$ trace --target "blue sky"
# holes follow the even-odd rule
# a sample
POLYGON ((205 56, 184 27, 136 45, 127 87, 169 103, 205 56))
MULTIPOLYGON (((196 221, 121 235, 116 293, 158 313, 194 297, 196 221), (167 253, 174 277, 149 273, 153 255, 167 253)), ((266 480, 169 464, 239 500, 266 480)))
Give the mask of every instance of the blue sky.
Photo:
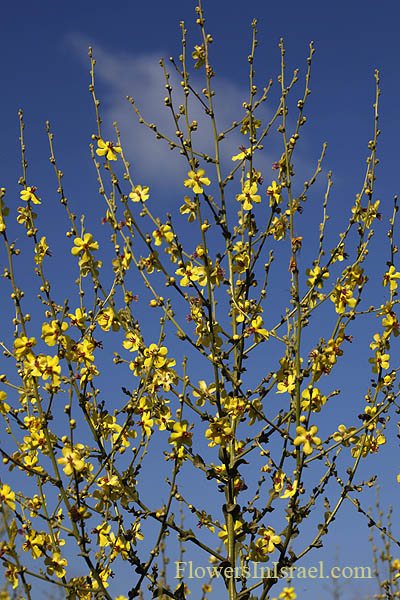
MULTIPOLYGON (((97 130, 89 91, 87 46, 91 44, 96 58, 97 92, 101 100, 105 131, 112 140, 112 122, 117 119, 127 154, 132 162, 135 182, 148 185, 154 193, 153 207, 157 206, 161 215, 179 206, 185 193, 181 180, 186 171, 178 157, 166 150, 136 123, 136 116, 124 96, 133 95, 144 116, 169 130, 168 116, 162 102, 165 95, 158 59, 181 54, 179 21, 184 20, 188 31, 188 49, 200 41, 194 22, 194 0, 144 3, 125 2, 109 3, 101 0, 87 3, 18 2, 3 6, 0 39, 2 88, 0 122, 0 185, 8 189, 7 204, 14 208, 12 197, 18 198, 20 170, 18 108, 24 109, 30 180, 48 200, 45 211, 40 213, 41 225, 51 241, 55 259, 62 262, 63 252, 69 252, 70 242, 65 239, 66 225, 56 198, 56 186, 51 168, 44 124, 47 119, 51 121, 59 167, 63 170, 65 190, 75 212, 86 212, 90 226, 99 229, 99 219, 105 210, 97 193, 98 186, 88 149, 91 134, 97 130)), ((374 69, 379 68, 381 77, 379 159, 376 189, 384 220, 373 246, 372 267, 389 259, 385 237, 393 196, 399 192, 398 178, 400 126, 397 34, 400 10, 393 2, 298 3, 290 0, 284 3, 255 0, 246 3, 210 0, 204 4, 209 32, 213 35, 212 62, 216 72, 217 116, 223 126, 241 117, 241 103, 248 97, 248 62, 252 18, 258 18, 258 46, 255 65, 256 82, 260 89, 273 77, 271 101, 263 110, 266 117, 271 113, 280 94, 276 79, 279 69, 279 37, 285 38, 287 72, 300 67, 300 80, 292 100, 295 115, 296 98, 301 97, 309 41, 315 42, 310 95, 305 113, 309 122, 303 129, 297 157, 300 179, 311 176, 323 142, 328 143, 324 172, 313 193, 316 212, 325 189, 327 169, 332 169, 334 182, 330 200, 331 232, 344 230, 349 210, 363 182, 368 141, 373 132, 374 69)), ((338 518, 323 549, 313 555, 310 565, 321 559, 332 562, 337 547, 341 564, 371 565, 371 556, 364 519, 348 506, 338 518)), ((392 483, 399 469, 398 444, 392 427, 393 439, 360 475, 362 479, 379 469, 383 484, 382 503, 384 507, 398 499, 399 489, 392 483)), ((368 369, 354 373, 351 362, 357 358, 355 348, 337 374, 350 387, 348 394, 328 416, 336 423, 340 423, 353 398, 363 410, 361 377, 368 383, 368 369)), ((327 597, 322 584, 308 581, 299 586, 298 597, 306 593, 315 600, 327 597)), ((299 224, 298 235, 310 234, 318 218, 313 208, 299 224)), ((271 146, 265 145, 266 165, 280 158, 277 142, 272 137, 271 146)), ((59 276, 60 262, 48 267, 57 280, 60 297, 69 285, 59 276)), ((360 584, 349 581, 345 598, 356 598, 360 584)), ((236 134, 226 147, 228 161, 240 142, 236 134)), ((391 366, 396 368, 399 354, 393 342, 391 366)), ((28 266, 19 265, 19 276, 28 276, 28 266)), ((22 229, 15 229, 17 241, 24 245, 22 229)), ((115 594, 127 592, 115 581, 115 594)), ((302 256, 304 270, 309 256, 304 248, 302 256)), ((207 132, 199 132, 200 141, 206 143, 207 132)), ((361 340, 366 336, 362 329, 354 330, 361 340)), ((374 502, 371 492, 364 506, 374 502)), ((287 284, 281 282, 282 293, 287 292, 287 284)), ((1 293, 6 293, 6 283, 1 283, 1 293)))

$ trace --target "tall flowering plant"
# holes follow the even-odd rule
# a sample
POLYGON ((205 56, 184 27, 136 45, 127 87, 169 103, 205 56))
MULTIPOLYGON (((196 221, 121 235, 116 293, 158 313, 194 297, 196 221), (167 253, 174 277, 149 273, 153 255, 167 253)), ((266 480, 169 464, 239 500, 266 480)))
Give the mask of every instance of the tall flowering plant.
POLYGON ((311 43, 303 91, 293 123, 289 121, 289 97, 298 82, 298 71, 288 81, 283 40, 281 44, 280 99, 269 121, 263 122, 262 105, 268 101, 272 80, 260 93, 255 83, 256 21, 252 22, 248 100, 243 102, 243 113, 227 130, 218 130, 213 91, 212 40, 200 1, 195 10, 200 39, 188 56, 186 28, 182 22, 182 56, 171 64, 181 80, 184 100, 176 107, 168 70, 161 60, 166 84, 165 102, 177 132, 173 139, 145 120, 132 98, 128 98, 143 125, 187 161, 179 211, 159 219, 150 183, 133 178, 117 123, 113 142, 104 136, 95 86, 95 61, 89 49, 91 85, 98 129, 92 138, 91 154, 105 208, 102 224, 110 230, 112 255, 101 231, 87 231, 83 216, 79 224, 67 198, 54 150, 52 130, 47 122, 50 157, 57 181, 59 198, 69 220, 70 261, 74 261, 76 290, 60 305, 46 273, 51 259, 51 241, 39 230, 40 211, 46 209, 46 197, 28 176, 23 116, 20 110, 22 165, 20 207, 0 190, 0 232, 5 250, 4 278, 11 289, 13 340, 1 344, 8 361, 1 376, 0 409, 3 426, 0 449, 3 461, 0 494, 4 533, 0 551, 6 581, 21 598, 32 599, 35 582, 52 585, 67 599, 115 598, 116 574, 128 573, 123 598, 152 597, 184 599, 192 586, 180 559, 176 577, 168 577, 166 567, 175 547, 169 543, 175 536, 182 548, 203 552, 217 568, 202 587, 202 598, 226 596, 229 600, 266 599, 284 569, 289 579, 279 598, 296 598, 292 571, 305 555, 321 545, 346 497, 359 507, 358 494, 375 480, 356 481, 358 466, 381 449, 399 393, 389 347, 399 334, 395 232, 396 201, 389 225, 389 260, 381 273, 381 299, 376 305, 362 304, 368 294, 367 257, 375 224, 382 228, 379 201, 374 199, 378 121, 379 75, 375 74, 374 132, 364 180, 349 213, 348 225, 331 251, 326 251, 327 204, 333 180, 329 172, 314 258, 304 266, 300 253, 312 245, 313 232, 306 222, 307 203, 322 169, 325 146, 309 179, 300 185, 295 177, 294 159, 304 123, 314 47, 311 43), (335 388, 331 382, 356 340, 354 322, 365 315, 375 317, 363 369, 372 380, 346 426, 334 405, 347 383, 335 388), (33 302, 32 290, 23 290, 15 270, 21 253, 13 240, 13 213, 32 244, 33 268, 40 282, 41 324, 26 311, 33 302), (191 120, 191 101, 198 104, 211 124, 213 148, 209 155, 196 145, 197 120, 191 120), (276 563, 278 576, 248 578, 252 564, 270 561, 276 563), (271 166, 263 147, 277 124, 281 146, 271 166), (120 369, 112 394, 101 392, 102 373, 120 369), (239 132, 245 141, 227 161, 224 140, 239 132), (193 86, 188 73, 191 60, 206 82, 201 92, 193 86), (149 456, 161 454, 162 477, 151 471, 149 456), (310 511, 317 506, 322 522, 314 530, 310 511), (198 494, 199 484, 213 502, 204 507, 198 494), (161 320, 157 336, 153 317, 155 311, 161 320), (273 276, 284 291, 278 298, 273 276), (274 275, 274 252, 281 265, 274 275), (327 489, 332 501, 322 498, 327 489), (193 521, 201 531, 193 533, 193 521))

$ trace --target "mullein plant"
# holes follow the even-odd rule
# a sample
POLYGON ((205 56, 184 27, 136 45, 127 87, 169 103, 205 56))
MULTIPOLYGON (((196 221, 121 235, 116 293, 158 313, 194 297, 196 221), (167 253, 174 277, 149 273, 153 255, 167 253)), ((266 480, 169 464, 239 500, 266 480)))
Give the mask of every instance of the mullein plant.
MULTIPOLYGON (((227 130, 219 131, 215 114, 211 38, 200 1, 196 7, 197 41, 189 52, 185 26, 182 22, 182 55, 170 64, 181 80, 183 102, 176 107, 170 73, 162 60, 166 93, 165 102, 177 134, 172 138, 144 118, 132 97, 128 98, 141 123, 188 162, 177 215, 155 216, 151 184, 132 174, 117 124, 112 142, 104 134, 95 84, 95 61, 90 48, 90 84, 98 128, 92 136, 91 155, 105 209, 100 222, 110 230, 113 253, 110 259, 94 226, 87 231, 83 216, 79 223, 67 197, 54 149, 54 133, 46 126, 59 199, 69 221, 67 236, 77 275, 75 292, 60 306, 46 273, 51 256, 51 234, 40 231, 39 216, 48 201, 27 168, 23 113, 19 111, 22 164, 20 203, 0 190, 0 232, 5 249, 4 277, 11 291, 13 342, 1 341, 9 371, 1 376, 0 409, 4 427, 1 443, 3 467, 0 494, 4 536, 0 549, 5 579, 20 598, 34 599, 33 586, 47 584, 67 599, 115 598, 115 572, 129 572, 120 600, 147 597, 185 599, 193 583, 183 572, 177 580, 168 576, 166 564, 171 561, 170 541, 175 536, 186 551, 192 548, 223 573, 219 583, 213 577, 202 585, 202 598, 226 597, 230 600, 268 599, 278 577, 246 578, 252 563, 276 563, 279 571, 300 565, 303 557, 321 545, 346 498, 360 505, 359 494, 375 482, 356 480, 358 466, 380 451, 399 395, 396 369, 391 362, 390 346, 399 333, 395 232, 396 200, 389 224, 389 262, 381 267, 381 301, 373 307, 359 305, 368 291, 365 262, 375 226, 382 220, 374 193, 378 128, 379 75, 375 73, 374 129, 364 179, 349 214, 349 223, 332 250, 326 250, 327 205, 333 179, 329 172, 315 259, 301 268, 299 257, 313 239, 301 218, 311 189, 321 174, 325 145, 309 179, 299 187, 294 170, 294 159, 304 123, 314 47, 311 43, 303 89, 293 124, 288 122, 289 98, 298 81, 298 70, 287 80, 284 42, 280 40, 280 98, 268 122, 263 123, 262 106, 269 98, 272 80, 260 93, 255 83, 256 20, 252 24, 252 40, 249 58, 249 94, 240 117, 227 130), (329 383, 356 338, 353 321, 374 315, 364 366, 371 383, 364 391, 365 401, 354 403, 353 419, 344 426, 338 410, 332 419, 334 397, 345 392, 329 383), (32 265, 40 283, 39 303, 43 308, 43 322, 31 318, 32 292, 21 285, 15 266, 22 254, 14 241, 13 214, 32 245, 32 265), (140 479, 146 477, 146 457, 154 448, 164 455, 167 494, 142 492, 140 479), (100 391, 102 353, 112 346, 111 367, 119 370, 122 391, 118 388, 111 399, 100 391), (195 145, 199 121, 191 119, 191 103, 197 102, 211 126, 213 149, 209 155, 195 145), (275 319, 271 277, 274 252, 285 262, 278 279, 287 281, 288 293, 275 319), (277 125, 281 144, 273 164, 266 162, 263 146, 277 125), (236 154, 225 158, 223 140, 239 133, 244 139, 236 154), (213 499, 212 507, 201 507, 197 491, 184 483, 196 479, 213 499), (147 325, 156 311, 161 321, 158 336, 148 334, 147 325), (205 78, 201 92, 191 83, 190 66, 205 78), (321 337, 320 310, 331 317, 326 339, 321 337), (246 374, 246 365, 261 358, 262 374, 246 374), (305 521, 318 508, 321 521, 318 526, 305 521), (179 506, 186 519, 178 523, 173 516, 179 506), (315 323, 316 339, 310 346, 310 330, 315 323), (143 306, 138 289, 151 299, 143 306), (185 526, 197 522, 198 533, 185 526), (323 414, 330 409, 329 429, 323 414), (200 370, 208 376, 199 381, 200 370)), ((277 591, 278 598, 296 598, 294 578, 277 591)))
MULTIPOLYGON (((399 548, 400 544, 393 534, 393 526, 392 517, 394 508, 390 505, 385 516, 382 509, 379 494, 379 484, 376 487, 376 499, 375 506, 378 517, 374 520, 372 508, 368 511, 369 525, 371 529, 369 540, 371 544, 373 557, 373 573, 376 579, 378 590, 372 597, 379 600, 393 600, 400 597, 400 555, 399 548), (375 533, 379 534, 379 543, 375 539, 375 533), (387 520, 385 525, 384 517, 387 520)), ((368 596, 369 600, 372 596, 368 596)))

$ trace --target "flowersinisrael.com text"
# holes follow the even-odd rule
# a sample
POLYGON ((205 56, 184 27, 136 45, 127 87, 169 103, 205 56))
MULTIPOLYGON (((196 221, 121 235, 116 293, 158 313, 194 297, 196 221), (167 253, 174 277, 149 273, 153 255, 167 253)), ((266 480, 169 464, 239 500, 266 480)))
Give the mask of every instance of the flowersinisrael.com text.
POLYGON ((278 570, 278 563, 274 562, 270 567, 258 562, 251 562, 247 565, 234 567, 212 566, 193 565, 193 561, 175 561, 176 571, 175 578, 180 579, 186 577, 190 579, 202 579, 206 577, 215 578, 228 578, 263 579, 276 578, 305 579, 309 578, 316 579, 329 578, 338 579, 342 577, 346 579, 372 579, 372 569, 368 566, 346 566, 342 567, 336 566, 324 569, 323 561, 319 561, 317 566, 304 567, 300 566, 282 567, 278 570))

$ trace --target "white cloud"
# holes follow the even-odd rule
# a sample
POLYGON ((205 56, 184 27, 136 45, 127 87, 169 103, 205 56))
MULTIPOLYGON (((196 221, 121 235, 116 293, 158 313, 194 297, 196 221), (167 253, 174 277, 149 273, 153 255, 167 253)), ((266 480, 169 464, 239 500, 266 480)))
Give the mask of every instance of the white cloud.
MULTIPOLYGON (((112 137, 112 123, 116 121, 119 127, 124 150, 133 166, 133 175, 135 183, 144 184, 150 183, 159 187, 167 185, 169 190, 184 192, 182 181, 188 170, 187 161, 176 151, 169 150, 168 142, 155 139, 155 134, 145 126, 138 123, 138 118, 133 108, 126 98, 127 95, 132 96, 144 119, 149 123, 155 123, 160 131, 173 140, 177 141, 171 110, 163 105, 166 94, 164 73, 159 64, 160 57, 153 54, 145 54, 138 56, 107 51, 99 45, 93 44, 93 50, 96 61, 95 73, 98 84, 97 94, 102 102, 101 112, 106 132, 112 137)), ((215 90, 214 105, 218 129, 220 131, 230 127, 234 120, 240 120, 244 115, 242 104, 248 97, 248 90, 218 75, 212 82, 215 90)), ((199 124, 198 130, 193 134, 193 145, 195 150, 214 156, 213 137, 210 118, 206 116, 198 99, 192 98, 190 102, 190 120, 197 120, 199 124)), ((232 155, 237 154, 239 146, 247 142, 237 128, 221 144, 225 165, 230 169, 234 164, 231 160, 232 155)), ((167 58, 166 67, 170 74, 170 83, 173 88, 174 107, 176 111, 183 100, 183 93, 179 76, 167 58)), ((69 35, 68 42, 80 56, 86 56, 87 40, 81 36, 69 35)), ((192 75, 190 82, 196 90, 201 91, 204 86, 200 73, 196 72, 192 75)), ((271 115, 263 105, 259 110, 264 124, 271 115)), ((270 162, 276 159, 276 155, 271 153, 270 162)), ((206 173, 211 173, 213 167, 209 166, 206 173)))

